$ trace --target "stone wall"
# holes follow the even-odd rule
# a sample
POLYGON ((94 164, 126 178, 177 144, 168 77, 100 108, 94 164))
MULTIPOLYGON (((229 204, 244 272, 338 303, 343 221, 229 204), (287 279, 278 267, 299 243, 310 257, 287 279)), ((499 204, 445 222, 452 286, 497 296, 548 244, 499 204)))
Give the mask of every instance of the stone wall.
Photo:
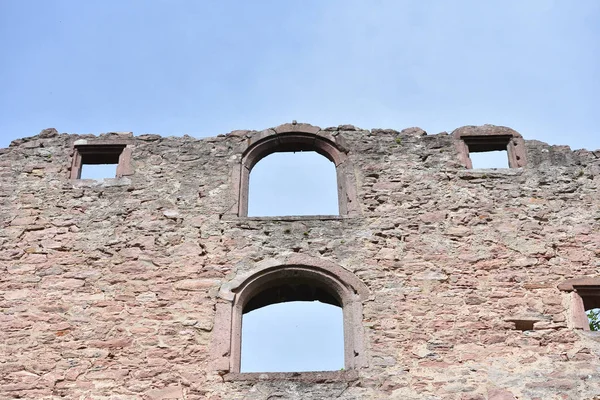
MULTIPOLYGON (((0 149, 0 331, 0 397, 36 399, 444 399, 468 400, 543 399, 591 399, 600 394, 600 335, 574 326, 574 292, 558 290, 558 285, 571 278, 597 278, 600 265, 600 153, 525 140, 527 167, 498 170, 467 170, 462 164, 455 136, 444 133, 428 135, 417 127, 403 130, 362 130, 349 125, 324 129, 302 125, 297 129, 342 143, 358 205, 356 214, 331 218, 250 218, 237 216, 239 184, 236 174, 244 149, 259 135, 277 134, 277 129, 265 132, 240 131, 205 139, 112 133, 96 136, 60 134, 53 129, 13 142, 8 149, 0 149), (214 350, 229 324, 217 315, 224 286, 267 265, 302 264, 293 257, 335 265, 360 280, 368 290, 362 304, 361 340, 365 350, 363 365, 337 374, 245 375, 218 365, 214 350), (131 152, 131 174, 102 181, 70 179, 74 144, 79 140, 126 143, 131 152)), ((290 124, 282 126, 289 133, 297 128, 290 124)), ((506 129, 487 126, 474 129, 506 129)))

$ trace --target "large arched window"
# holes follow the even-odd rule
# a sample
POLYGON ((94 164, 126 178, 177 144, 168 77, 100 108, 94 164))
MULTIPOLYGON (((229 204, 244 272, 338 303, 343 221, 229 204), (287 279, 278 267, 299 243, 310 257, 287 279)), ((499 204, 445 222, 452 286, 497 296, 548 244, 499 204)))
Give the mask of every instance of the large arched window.
POLYGON ((341 302, 334 293, 330 293, 327 287, 322 287, 316 282, 288 277, 277 282, 274 286, 266 288, 249 300, 242 311, 241 360, 240 372, 291 372, 314 371, 337 371, 344 368, 344 348, 343 311, 341 302))
MULTIPOLYGON (((213 347, 216 369, 232 373, 246 372, 242 368, 242 328, 244 315, 267 306, 291 301, 296 302, 317 301, 324 304, 342 308, 343 314, 343 362, 337 370, 350 370, 366 365, 363 342, 362 313, 362 303, 367 297, 367 287, 350 272, 332 263, 302 255, 294 255, 283 261, 267 260, 262 262, 263 266, 250 274, 242 276, 222 286, 219 296, 221 300, 218 304, 213 347)), ((291 369, 287 371, 301 372, 291 369)), ((302 370, 313 369, 309 367, 302 370)))
POLYGON ((343 139, 328 132, 323 131, 318 127, 306 124, 285 124, 274 128, 254 134, 243 147, 240 162, 235 168, 233 175, 233 186, 234 195, 238 200, 234 212, 243 217, 248 216, 248 202, 250 173, 259 161, 273 153, 288 152, 316 152, 332 162, 335 167, 337 196, 338 200, 339 216, 356 216, 360 212, 356 198, 354 171, 348 160, 347 152, 343 145, 343 139))

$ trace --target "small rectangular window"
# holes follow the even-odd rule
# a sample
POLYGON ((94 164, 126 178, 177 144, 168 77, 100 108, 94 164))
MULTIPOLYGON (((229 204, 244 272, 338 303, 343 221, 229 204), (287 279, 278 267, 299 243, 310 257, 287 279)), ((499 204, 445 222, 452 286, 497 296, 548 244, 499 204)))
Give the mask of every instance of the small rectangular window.
POLYGON ((572 319, 571 326, 578 329, 598 331, 600 328, 600 278, 583 277, 568 280, 558 285, 558 289, 564 291, 571 292, 571 304, 570 306, 572 319))
POLYGON ((97 180, 107 178, 115 178, 118 164, 118 163, 89 164, 84 162, 83 161, 81 168, 80 179, 95 179, 97 180))
POLYGON ((490 125, 485 125, 481 126, 466 126, 455 129, 452 134, 455 139, 455 143, 459 158, 460 163, 467 169, 496 168, 521 168, 527 166, 525 142, 522 137, 518 132, 506 127, 490 125))
POLYGON ((75 144, 73 158, 70 175, 71 179, 99 179, 121 177, 125 175, 131 175, 130 158, 130 151, 125 144, 119 143, 100 143, 86 144, 75 144))
POLYGON ((468 150, 468 154, 472 164, 472 168, 509 168, 508 147, 512 136, 472 136, 463 138, 468 150))
POLYGON ((492 168, 509 168, 508 155, 507 150, 502 150, 499 151, 469 152, 469 156, 471 160, 473 169, 492 168))
MULTIPOLYGON (((593 330, 596 331, 600 330, 600 288, 577 288, 577 294, 581 297, 586 316, 588 320, 589 330, 593 330)), ((587 327, 584 326, 584 330, 588 330, 587 327)))

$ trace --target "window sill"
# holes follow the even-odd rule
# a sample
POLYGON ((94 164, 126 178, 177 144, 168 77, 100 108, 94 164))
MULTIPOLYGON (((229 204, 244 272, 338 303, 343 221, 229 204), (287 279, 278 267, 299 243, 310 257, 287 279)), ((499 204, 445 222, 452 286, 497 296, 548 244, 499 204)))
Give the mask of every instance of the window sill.
POLYGON ((222 218, 223 221, 235 222, 246 221, 262 221, 266 222, 273 221, 289 222, 300 221, 308 221, 315 220, 313 221, 337 220, 339 221, 344 220, 348 220, 357 219, 358 217, 349 216, 331 215, 309 215, 289 216, 285 216, 245 217, 241 217, 234 215, 224 215, 222 218))
POLYGON ((600 342, 600 331, 595 331, 581 330, 579 331, 583 334, 582 335, 590 338, 596 341, 600 342))
POLYGON ((126 177, 122 177, 120 178, 116 178, 92 179, 75 179, 71 180, 74 188, 92 188, 99 187, 103 188, 106 187, 110 187, 129 186, 132 180, 126 177))
POLYGON ((480 178, 480 179, 493 178, 515 176, 519 176, 523 174, 524 170, 523 168, 483 168, 479 169, 475 169, 457 170, 457 177, 459 178, 468 180, 480 178))
POLYGON ((272 372, 250 373, 229 373, 224 376, 224 381, 228 382, 243 381, 249 381, 253 382, 264 381, 295 381, 313 383, 350 382, 358 379, 358 372, 355 370, 342 370, 340 371, 303 372, 272 372))

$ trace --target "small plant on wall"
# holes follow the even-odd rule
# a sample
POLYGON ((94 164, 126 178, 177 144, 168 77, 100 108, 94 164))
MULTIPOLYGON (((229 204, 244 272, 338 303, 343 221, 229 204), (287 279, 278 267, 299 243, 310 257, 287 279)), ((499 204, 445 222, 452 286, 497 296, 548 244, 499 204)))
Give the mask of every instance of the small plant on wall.
POLYGON ((600 308, 596 308, 588 311, 586 313, 588 317, 590 329, 592 331, 600 331, 600 308))

